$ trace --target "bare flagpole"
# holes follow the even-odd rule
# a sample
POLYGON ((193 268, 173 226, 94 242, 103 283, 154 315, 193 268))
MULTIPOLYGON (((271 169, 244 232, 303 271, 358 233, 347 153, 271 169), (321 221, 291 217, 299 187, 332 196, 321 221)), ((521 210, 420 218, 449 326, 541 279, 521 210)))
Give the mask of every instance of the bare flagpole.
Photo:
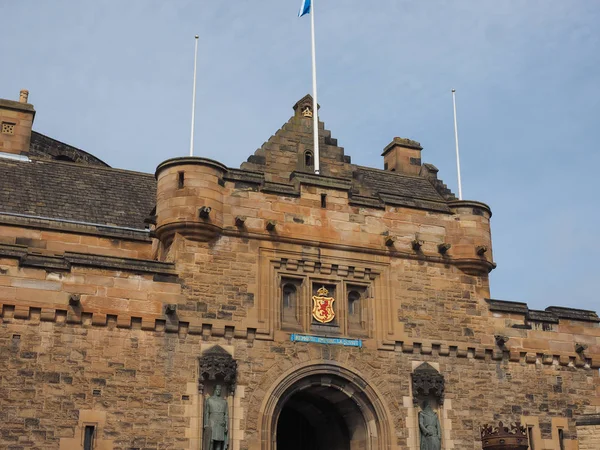
POLYGON ((190 156, 193 156, 194 144, 194 138, 195 116, 196 92, 197 57, 198 47, 198 42, 199 36, 195 34, 195 45, 194 68, 193 80, 192 109, 191 128, 190 151, 190 156))
POLYGON ((456 156, 457 162, 458 184, 458 190, 459 200, 462 200, 461 172, 460 168, 459 147, 458 141, 457 120, 456 106, 455 95, 455 89, 452 89, 453 104, 454 116, 454 130, 455 134, 456 156))
POLYGON ((315 161, 314 168, 314 173, 319 175, 320 171, 319 140, 318 137, 318 112, 317 89, 316 66, 315 34, 314 28, 315 0, 311 0, 310 10, 311 22, 311 36, 312 58, 312 72, 313 94, 313 132, 314 154, 315 161))

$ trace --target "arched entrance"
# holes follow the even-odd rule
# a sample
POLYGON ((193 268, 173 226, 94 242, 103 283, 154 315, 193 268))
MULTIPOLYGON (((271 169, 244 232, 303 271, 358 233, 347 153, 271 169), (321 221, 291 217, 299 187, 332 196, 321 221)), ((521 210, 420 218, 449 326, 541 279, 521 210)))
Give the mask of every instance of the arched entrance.
POLYGON ((303 367, 296 368, 278 379, 275 386, 266 398, 262 408, 261 446, 264 450, 390 450, 390 429, 386 409, 373 388, 357 373, 333 364, 308 364, 303 367))

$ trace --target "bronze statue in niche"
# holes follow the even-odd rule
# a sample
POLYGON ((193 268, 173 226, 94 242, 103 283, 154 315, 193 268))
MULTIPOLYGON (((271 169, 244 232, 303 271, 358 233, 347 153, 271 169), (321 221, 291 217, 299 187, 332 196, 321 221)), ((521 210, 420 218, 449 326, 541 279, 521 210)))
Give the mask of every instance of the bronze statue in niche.
POLYGON ((228 437, 229 431, 228 427, 229 419, 227 401, 221 397, 222 390, 221 385, 216 385, 213 395, 206 399, 204 407, 204 426, 205 440, 208 444, 208 450, 227 450, 228 446, 228 437))
POLYGON ((420 450, 441 450, 441 430, 438 417, 431 407, 430 403, 426 400, 423 404, 423 408, 419 413, 420 444, 420 450))

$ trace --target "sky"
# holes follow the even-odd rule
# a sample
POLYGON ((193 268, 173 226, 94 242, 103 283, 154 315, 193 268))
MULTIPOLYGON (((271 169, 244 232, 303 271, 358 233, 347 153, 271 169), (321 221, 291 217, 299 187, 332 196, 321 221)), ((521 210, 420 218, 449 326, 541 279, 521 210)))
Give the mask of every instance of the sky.
MULTIPOLYGON (((396 136, 411 138, 423 144, 422 159, 439 167, 439 176, 456 193, 457 183, 451 89, 456 88, 463 197, 488 203, 493 211, 492 228, 494 259, 498 266, 490 275, 492 298, 525 302, 534 310, 553 305, 599 310, 598 275, 600 200, 596 171, 600 165, 600 1, 588 0, 317 0, 315 11, 320 118, 355 164, 383 168, 382 149, 396 136)), ((153 173, 160 161, 189 153, 194 34, 199 35, 195 153, 237 167, 292 116, 292 105, 311 90, 310 17, 297 18, 300 0, 126 0, 32 0, 0 1, 2 56, 0 60, 0 97, 17 100, 20 89, 26 88, 36 109, 35 130, 85 150, 115 167, 153 173)))

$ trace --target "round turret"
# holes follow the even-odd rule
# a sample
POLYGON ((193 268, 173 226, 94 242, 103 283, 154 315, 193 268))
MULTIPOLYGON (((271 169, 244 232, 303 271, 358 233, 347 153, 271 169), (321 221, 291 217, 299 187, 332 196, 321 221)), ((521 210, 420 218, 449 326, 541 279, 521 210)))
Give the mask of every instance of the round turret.
POLYGON ((457 228, 452 239, 452 255, 459 267, 464 271, 475 275, 488 273, 496 266, 493 260, 490 221, 492 214, 489 206, 481 202, 461 200, 449 201, 450 208, 457 216, 457 228))
POLYGON ((157 198, 156 211, 157 221, 154 235, 166 246, 170 245, 176 232, 188 239, 202 241, 208 241, 219 235, 223 226, 223 177, 227 170, 226 166, 218 162, 209 159, 198 157, 183 157, 166 160, 156 168, 157 190, 157 198))

